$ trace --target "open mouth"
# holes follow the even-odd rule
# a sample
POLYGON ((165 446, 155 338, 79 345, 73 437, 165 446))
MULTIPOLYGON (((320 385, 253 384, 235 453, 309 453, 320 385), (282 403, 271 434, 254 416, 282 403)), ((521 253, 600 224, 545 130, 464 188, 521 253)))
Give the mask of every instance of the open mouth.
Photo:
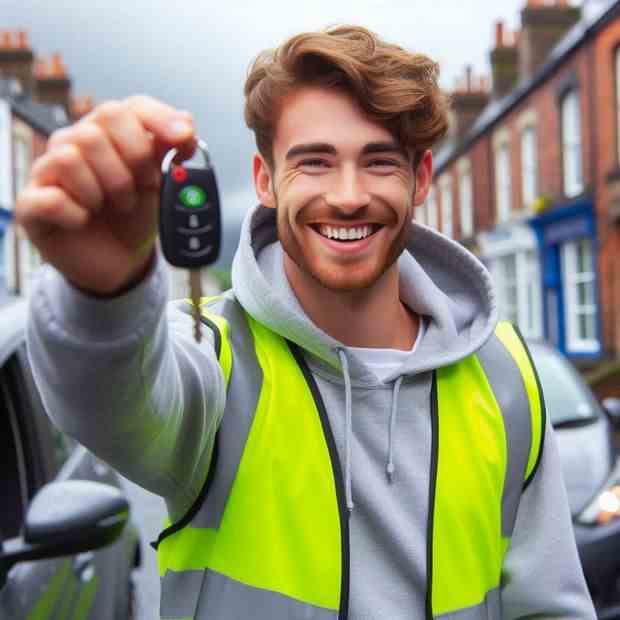
POLYGON ((369 224, 358 226, 336 226, 324 224, 312 224, 311 227, 319 234, 324 237, 335 241, 346 242, 359 241, 367 238, 375 234, 382 226, 378 224, 369 224))

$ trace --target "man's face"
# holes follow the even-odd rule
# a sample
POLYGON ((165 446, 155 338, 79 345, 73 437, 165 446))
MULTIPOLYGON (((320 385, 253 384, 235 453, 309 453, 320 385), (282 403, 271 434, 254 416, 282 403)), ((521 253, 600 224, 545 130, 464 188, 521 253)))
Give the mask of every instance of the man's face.
POLYGON ((354 291, 370 287, 394 264, 408 241, 414 205, 422 203, 427 193, 432 163, 430 152, 426 153, 415 177, 409 155, 401 149, 389 131, 368 119, 353 99, 344 93, 319 87, 305 87, 292 93, 284 100, 273 143, 274 172, 258 154, 254 163, 255 182, 261 204, 277 209, 278 236, 290 263, 287 273, 293 270, 297 279, 310 277, 331 291, 354 291))

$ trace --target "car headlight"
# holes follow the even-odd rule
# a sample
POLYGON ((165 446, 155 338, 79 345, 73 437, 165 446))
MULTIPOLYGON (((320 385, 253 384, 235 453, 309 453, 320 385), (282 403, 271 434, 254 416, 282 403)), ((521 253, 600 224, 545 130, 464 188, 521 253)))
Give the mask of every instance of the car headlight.
POLYGON ((620 459, 614 467, 610 475, 601 490, 596 496, 581 513, 577 518, 578 522, 585 525, 603 525, 620 518, 620 459))

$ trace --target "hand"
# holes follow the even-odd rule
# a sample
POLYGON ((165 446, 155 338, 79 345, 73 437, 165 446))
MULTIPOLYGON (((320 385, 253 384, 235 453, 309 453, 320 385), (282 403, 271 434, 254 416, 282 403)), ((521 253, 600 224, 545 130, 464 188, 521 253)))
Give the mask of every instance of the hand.
POLYGON ((51 134, 45 153, 34 162, 28 184, 17 197, 15 217, 44 259, 58 269, 77 287, 94 294, 109 296, 121 291, 144 274, 152 256, 158 231, 159 194, 161 182, 161 161, 169 148, 179 148, 178 160, 190 158, 197 146, 192 116, 147 96, 132 96, 122 101, 104 102, 78 122, 51 134))

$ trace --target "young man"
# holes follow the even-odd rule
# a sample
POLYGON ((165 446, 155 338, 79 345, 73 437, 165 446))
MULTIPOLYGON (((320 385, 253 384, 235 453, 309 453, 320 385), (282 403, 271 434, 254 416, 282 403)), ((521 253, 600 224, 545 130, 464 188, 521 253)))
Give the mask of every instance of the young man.
POLYGON ((497 323, 496 298, 484 266, 459 245, 412 221, 414 209, 425 201, 432 178, 431 147, 446 130, 446 105, 437 83, 437 66, 427 58, 386 43, 360 27, 343 27, 297 36, 257 59, 246 82, 246 120, 258 140, 253 177, 261 205, 247 213, 234 263, 232 291, 202 305, 207 337, 199 344, 193 340, 191 309, 185 300, 167 305, 166 271, 154 244, 161 154, 172 145, 191 152, 194 136, 190 117, 144 96, 102 105, 76 125, 55 133, 18 201, 16 216, 46 260, 32 298, 28 345, 38 384, 54 423, 138 483, 165 498, 171 520, 156 544, 162 581, 161 618, 354 619, 450 618, 454 619, 595 618, 576 552, 556 448, 526 349, 511 326, 497 323))

